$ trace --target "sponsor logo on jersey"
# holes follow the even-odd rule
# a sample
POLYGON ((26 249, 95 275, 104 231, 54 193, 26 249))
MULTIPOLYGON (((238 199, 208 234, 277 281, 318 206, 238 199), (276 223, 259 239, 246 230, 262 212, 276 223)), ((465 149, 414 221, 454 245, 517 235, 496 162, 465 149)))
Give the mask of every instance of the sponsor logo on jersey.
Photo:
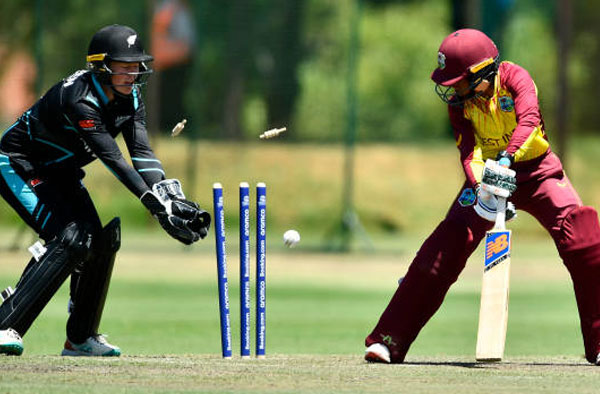
POLYGON ((514 102, 512 98, 508 96, 500 96, 499 101, 500 109, 505 112, 510 112, 514 110, 514 102))
POLYGON ((63 87, 67 87, 73 84, 78 77, 79 79, 79 77, 87 72, 87 70, 78 70, 78 71, 68 77, 64 80, 63 87))

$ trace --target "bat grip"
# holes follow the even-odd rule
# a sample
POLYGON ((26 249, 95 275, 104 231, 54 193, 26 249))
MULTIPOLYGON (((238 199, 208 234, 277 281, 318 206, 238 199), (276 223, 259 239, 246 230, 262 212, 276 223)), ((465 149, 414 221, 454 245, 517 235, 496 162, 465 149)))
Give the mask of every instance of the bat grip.
POLYGON ((498 197, 497 214, 494 228, 499 229, 505 229, 506 207, 506 198, 502 197, 498 197))

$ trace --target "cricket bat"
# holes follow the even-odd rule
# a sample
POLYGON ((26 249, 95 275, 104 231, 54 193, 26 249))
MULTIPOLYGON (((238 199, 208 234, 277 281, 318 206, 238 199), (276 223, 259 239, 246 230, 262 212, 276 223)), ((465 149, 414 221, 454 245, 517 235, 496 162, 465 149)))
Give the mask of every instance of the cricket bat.
POLYGON ((509 277, 511 240, 511 231, 506 229, 505 224, 506 198, 498 197, 498 203, 497 216, 494 228, 486 233, 484 259, 484 264, 478 332, 476 350, 476 361, 497 362, 502 360, 505 344, 508 314, 509 277))

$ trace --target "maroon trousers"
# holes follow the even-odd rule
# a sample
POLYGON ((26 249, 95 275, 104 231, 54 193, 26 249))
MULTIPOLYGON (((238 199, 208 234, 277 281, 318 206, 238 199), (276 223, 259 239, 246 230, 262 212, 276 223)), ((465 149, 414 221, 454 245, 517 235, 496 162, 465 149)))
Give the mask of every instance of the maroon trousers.
MULTIPOLYGON (((530 213, 546 228, 554 240, 561 256, 572 277, 579 311, 587 359, 593 363, 600 349, 600 228, 596 212, 591 207, 583 207, 580 199, 564 172, 557 156, 550 152, 541 158, 525 163, 517 163, 513 167, 517 172, 517 190, 510 199, 518 209, 530 213)), ((446 217, 422 245, 405 276, 373 331, 366 337, 366 345, 383 342, 390 349, 392 362, 402 362, 410 346, 422 328, 439 308, 449 288, 457 279, 469 258, 493 223, 479 217, 471 206, 461 206, 456 197, 446 217)))

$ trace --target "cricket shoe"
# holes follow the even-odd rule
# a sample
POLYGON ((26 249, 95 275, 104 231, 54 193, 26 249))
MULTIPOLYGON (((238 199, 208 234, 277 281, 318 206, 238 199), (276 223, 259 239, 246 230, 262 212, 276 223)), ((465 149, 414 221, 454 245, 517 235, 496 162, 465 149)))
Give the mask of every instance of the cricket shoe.
POLYGON ((599 353, 596 358, 596 360, 595 365, 600 366, 600 353, 599 353))
POLYGON ((74 344, 68 339, 65 341, 64 348, 61 354, 63 356, 89 356, 93 357, 97 356, 116 357, 120 356, 121 350, 116 346, 112 345, 106 341, 106 337, 101 334, 97 334, 86 339, 86 341, 81 344, 74 344))
POLYGON ((365 354, 365 360, 369 362, 386 363, 391 363, 390 351, 386 345, 379 343, 375 343, 366 348, 365 354))
POLYGON ((18 333, 12 328, 9 328, 5 330, 0 330, 0 354, 15 355, 22 355, 24 348, 22 339, 18 333))

